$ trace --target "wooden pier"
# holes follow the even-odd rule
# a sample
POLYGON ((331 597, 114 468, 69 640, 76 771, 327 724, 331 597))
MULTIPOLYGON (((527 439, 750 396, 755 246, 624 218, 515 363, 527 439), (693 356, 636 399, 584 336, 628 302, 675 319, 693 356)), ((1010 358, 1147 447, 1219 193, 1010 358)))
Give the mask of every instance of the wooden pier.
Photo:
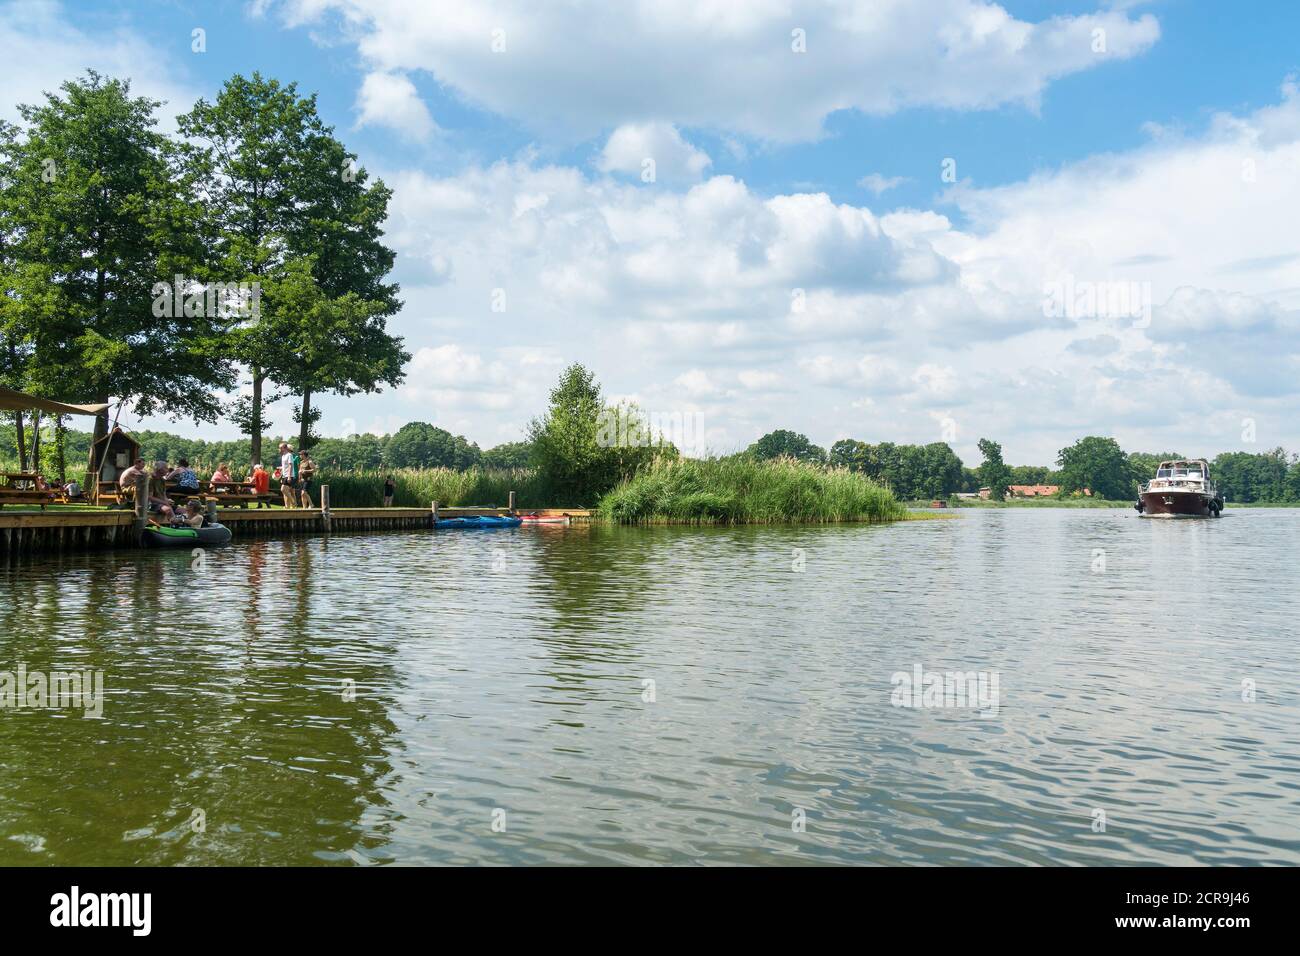
MULTIPOLYGON (((510 508, 445 507, 433 502, 430 508, 330 508, 327 489, 322 488, 322 506, 318 509, 251 509, 210 507, 209 514, 232 531, 234 538, 263 538, 340 533, 378 533, 388 531, 432 529, 434 521, 441 518, 508 515, 514 513, 510 508)), ((140 547, 142 519, 131 510, 17 512, 6 508, 0 511, 0 559, 38 553, 140 547)), ((568 516, 577 521, 589 520, 592 512, 582 509, 529 509, 527 513, 548 516, 568 516)))

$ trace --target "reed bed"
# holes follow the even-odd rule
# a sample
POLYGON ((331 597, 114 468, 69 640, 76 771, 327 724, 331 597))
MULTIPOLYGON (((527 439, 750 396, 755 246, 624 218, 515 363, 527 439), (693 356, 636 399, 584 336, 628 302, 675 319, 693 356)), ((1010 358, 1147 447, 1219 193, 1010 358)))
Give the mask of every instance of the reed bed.
POLYGON ((386 477, 392 474, 396 488, 394 506, 427 508, 435 501, 445 506, 506 507, 511 490, 516 491, 516 506, 522 509, 552 506, 540 477, 533 469, 490 469, 474 468, 464 471, 442 468, 427 469, 360 470, 343 472, 322 471, 317 482, 330 485, 331 507, 379 507, 383 505, 383 488, 386 477))
POLYGON ((866 521, 871 522, 902 520, 908 515, 905 507, 896 500, 892 492, 860 474, 787 459, 760 461, 737 456, 727 458, 660 461, 617 486, 600 500, 598 512, 603 519, 619 523, 755 524, 765 523, 866 521))

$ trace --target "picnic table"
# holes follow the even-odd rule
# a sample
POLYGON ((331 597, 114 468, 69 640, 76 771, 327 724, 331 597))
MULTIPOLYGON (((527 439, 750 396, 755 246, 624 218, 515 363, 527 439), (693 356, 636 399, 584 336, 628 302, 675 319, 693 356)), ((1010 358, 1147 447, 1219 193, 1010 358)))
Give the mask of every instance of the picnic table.
POLYGON ((214 498, 219 504, 235 504, 246 508, 249 503, 254 503, 259 507, 269 507, 273 499, 271 495, 258 495, 254 481, 233 480, 227 481, 199 481, 199 491, 183 490, 177 485, 169 484, 168 489, 169 496, 178 501, 182 500, 187 496, 200 496, 214 498))
POLYGON ((241 493, 255 493, 255 483, 251 481, 232 480, 219 482, 215 481, 211 481, 207 483, 211 491, 218 493, 240 494, 241 493))
POLYGON ((5 479, 0 486, 0 509, 6 504, 38 504, 44 512, 46 505, 55 501, 55 494, 48 490, 38 490, 35 485, 39 477, 38 473, 20 472, 0 472, 0 478, 5 479))

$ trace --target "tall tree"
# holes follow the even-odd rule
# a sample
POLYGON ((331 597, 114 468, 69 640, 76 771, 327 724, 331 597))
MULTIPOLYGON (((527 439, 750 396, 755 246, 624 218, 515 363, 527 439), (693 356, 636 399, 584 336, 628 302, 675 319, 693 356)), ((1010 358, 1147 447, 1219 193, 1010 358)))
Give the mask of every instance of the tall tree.
POLYGON ((1060 451, 1058 458, 1062 492, 1067 493, 1086 491, 1097 497, 1115 500, 1124 499, 1134 493, 1135 478, 1128 458, 1114 438, 1098 436, 1088 436, 1079 439, 1072 445, 1060 451))
MULTIPOLYGON (((296 84, 282 85, 255 72, 251 79, 238 74, 227 81, 213 103, 201 98, 190 112, 178 118, 179 130, 194 144, 188 158, 204 207, 210 211, 212 260, 225 282, 266 283, 296 257, 289 238, 305 231, 299 220, 308 190, 302 182, 312 168, 313 140, 326 132, 316 110, 315 96, 299 97, 296 84)), ((233 335, 233 356, 250 370, 251 391, 240 423, 250 437, 252 458, 261 460, 265 387, 279 360, 289 361, 283 345, 282 311, 272 295, 262 295, 256 317, 241 324, 233 335)))
POLYGON ((1010 470, 1003 461, 1001 445, 991 440, 982 438, 978 442, 978 447, 983 459, 977 471, 982 485, 990 488, 990 499, 1000 501, 1005 499, 1010 476, 1010 470))
POLYGON ((312 406, 312 397, 323 392, 349 394, 374 392, 384 385, 398 385, 404 377, 403 366, 411 357, 402 347, 402 340, 387 333, 384 320, 385 302, 363 299, 353 292, 330 298, 313 275, 313 259, 296 259, 268 284, 268 296, 275 305, 277 337, 269 354, 275 357, 269 366, 277 381, 300 395, 300 403, 295 416, 300 425, 299 449, 315 444, 311 427, 320 415, 312 406))
POLYGON ((401 381, 400 364, 406 362, 400 340, 386 334, 385 319, 400 309, 397 284, 386 282, 395 254, 380 241, 391 192, 380 180, 370 184, 368 175, 317 114, 315 96, 298 97, 296 84, 283 85, 256 72, 251 78, 232 76, 211 105, 202 99, 180 122, 181 130, 200 144, 191 157, 214 213, 214 252, 229 281, 236 277, 263 285, 259 316, 239 328, 237 358, 249 368, 252 394, 238 401, 234 414, 251 440, 253 454, 260 457, 267 382, 293 388, 299 396, 300 445, 309 446, 318 411, 312 408, 313 395, 322 391, 363 392, 401 381), (300 311, 302 289, 296 269, 301 262, 309 262, 311 275, 322 291, 311 307, 329 312, 329 328, 338 335, 350 321, 345 337, 358 350, 359 361, 320 362, 300 311), (311 350, 317 367, 307 370, 304 349, 311 350))
MULTIPOLYGON (((63 83, 60 94, 47 94, 42 104, 19 106, 25 135, 4 143, 5 165, 12 177, 3 196, 6 242, 12 244, 12 285, 7 281, 6 342, 30 349, 23 372, 26 386, 37 393, 76 400, 131 401, 138 414, 164 413, 214 421, 220 407, 212 391, 231 387, 233 374, 218 352, 222 323, 202 309, 155 309, 155 284, 179 274, 192 275, 201 266, 202 250, 194 225, 199 218, 175 146, 155 130, 158 101, 131 96, 128 82, 104 78, 92 70, 84 78, 63 83)), ((96 437, 107 430, 107 413, 96 420, 96 437)))

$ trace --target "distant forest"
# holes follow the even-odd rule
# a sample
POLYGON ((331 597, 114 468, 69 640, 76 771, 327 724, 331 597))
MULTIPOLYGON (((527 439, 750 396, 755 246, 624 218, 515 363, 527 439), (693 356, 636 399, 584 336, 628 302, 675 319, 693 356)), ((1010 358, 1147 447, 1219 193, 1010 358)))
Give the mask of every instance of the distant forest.
MULTIPOLYGON (((891 487, 899 498, 913 500, 976 491, 986 483, 987 463, 977 468, 967 467, 945 442, 916 445, 841 440, 828 453, 794 432, 773 431, 740 453, 760 458, 787 456, 859 471, 891 487)), ((464 437, 424 422, 412 422, 390 435, 359 434, 343 438, 320 438, 311 450, 323 468, 344 471, 383 468, 528 468, 532 463, 530 442, 511 442, 484 450, 464 437)), ((1109 464, 1103 454, 1083 463, 1084 475, 1069 475, 1066 468, 1030 465, 1004 465, 1003 479, 1007 485, 1060 485, 1068 489, 1095 483, 1108 497, 1121 498, 1137 492, 1138 483, 1149 480, 1160 460, 1186 457, 1175 453, 1123 453, 1108 439, 1082 439, 1073 449, 1095 442, 1113 453, 1109 464), (1109 488, 1092 480, 1108 467, 1115 477, 1109 488)), ((1223 452, 1211 461, 1212 475, 1230 502, 1300 502, 1300 457, 1279 447, 1261 453, 1223 452)), ((174 462, 183 457, 203 470, 226 462, 238 472, 251 466, 250 440, 206 441, 159 431, 132 431, 148 459, 174 462)), ((87 461, 90 433, 68 429, 65 438, 65 472, 74 477, 87 461)), ((0 468, 18 468, 17 444, 14 424, 0 424, 0 468)), ((60 474, 52 428, 45 428, 40 468, 48 475, 60 474)), ((277 438, 263 447, 274 449, 277 438)), ((296 436, 283 439, 295 444, 296 436)))
MULTIPOLYGON (((377 468, 424 468, 445 467, 463 471, 476 466, 498 468, 528 467, 530 446, 525 442, 508 443, 484 451, 466 438, 422 422, 412 422, 390 435, 359 434, 343 438, 320 438, 312 446, 313 457, 324 467, 346 471, 377 468)), ((174 462, 183 457, 199 468, 213 468, 225 462, 237 471, 252 467, 250 440, 206 441, 159 431, 141 430, 129 433, 140 443, 146 459, 174 462)), ((68 429, 65 440, 65 470, 70 477, 76 475, 87 463, 91 433, 68 429)), ((13 424, 0 424, 0 464, 9 470, 18 467, 16 432, 13 424)), ((59 474, 52 429, 47 429, 39 467, 49 475, 59 474)), ((272 440, 268 435, 263 456, 273 460, 279 439, 297 446, 297 435, 272 440)))

